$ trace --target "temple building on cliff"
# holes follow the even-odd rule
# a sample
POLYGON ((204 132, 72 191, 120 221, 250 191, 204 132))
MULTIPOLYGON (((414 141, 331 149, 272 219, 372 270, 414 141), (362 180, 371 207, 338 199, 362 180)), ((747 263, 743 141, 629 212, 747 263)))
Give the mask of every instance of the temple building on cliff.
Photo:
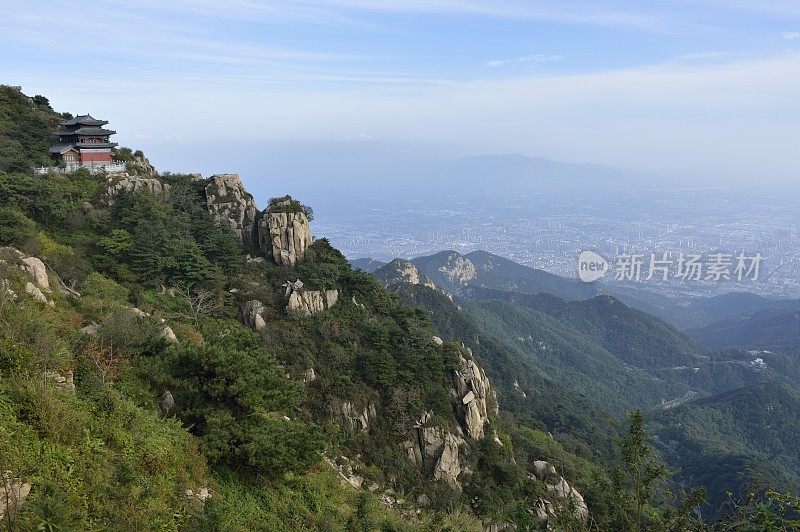
POLYGON ((51 156, 56 164, 61 164, 71 167, 85 166, 90 167, 108 167, 116 165, 112 159, 112 149, 118 144, 110 141, 110 136, 116 134, 115 131, 102 128, 109 122, 96 119, 88 115, 83 115, 61 122, 61 129, 54 134, 59 137, 59 141, 50 149, 51 156))

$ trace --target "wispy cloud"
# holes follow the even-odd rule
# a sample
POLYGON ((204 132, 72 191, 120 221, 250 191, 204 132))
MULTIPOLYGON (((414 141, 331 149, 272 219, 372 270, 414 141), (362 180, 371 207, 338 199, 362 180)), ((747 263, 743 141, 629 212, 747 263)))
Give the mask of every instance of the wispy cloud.
POLYGON ((564 59, 564 55, 541 53, 538 53, 511 59, 498 59, 487 61, 485 65, 492 67, 499 67, 509 65, 528 65, 561 60, 564 59))
POLYGON ((621 10, 612 8, 597 2, 584 2, 573 0, 561 0, 557 2, 538 0, 317 0, 310 3, 369 11, 392 11, 418 13, 464 14, 496 17, 501 18, 537 20, 605 26, 626 26, 647 29, 654 29, 661 26, 659 19, 638 9, 621 10))
POLYGON ((793 41, 800 41, 800 32, 796 31, 791 31, 793 32, 784 32, 780 35, 784 40, 793 41))

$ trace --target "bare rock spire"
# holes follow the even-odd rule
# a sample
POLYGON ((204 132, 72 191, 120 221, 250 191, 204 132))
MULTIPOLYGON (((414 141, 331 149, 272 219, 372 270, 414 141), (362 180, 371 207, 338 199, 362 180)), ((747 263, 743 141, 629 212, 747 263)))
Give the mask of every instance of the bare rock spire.
POLYGON ((263 253, 280 265, 292 267, 302 260, 306 250, 313 240, 310 228, 308 209, 289 196, 271 200, 269 206, 264 212, 259 231, 260 248, 263 253))

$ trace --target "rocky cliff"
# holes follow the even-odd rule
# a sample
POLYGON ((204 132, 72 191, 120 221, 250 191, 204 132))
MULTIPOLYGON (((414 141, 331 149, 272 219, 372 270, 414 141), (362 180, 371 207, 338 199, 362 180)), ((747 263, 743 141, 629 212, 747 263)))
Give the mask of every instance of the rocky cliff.
POLYGON ((313 240, 308 215, 300 204, 291 197, 287 196, 273 201, 263 214, 259 230, 259 241, 261 251, 279 265, 292 267, 302 260, 306 250, 313 240))
POLYGON ((414 285, 422 285, 431 288, 436 288, 435 284, 425 275, 410 261, 398 258, 393 260, 389 263, 377 269, 373 275, 384 284, 389 286, 395 283, 406 283, 414 285))
POLYGON ((313 315, 333 307, 338 301, 339 293, 337 289, 329 290, 307 290, 301 280, 298 279, 294 282, 288 282, 284 285, 286 288, 285 295, 288 299, 287 304, 287 310, 291 313, 306 315, 313 315))
POLYGON ((136 192, 142 190, 147 190, 156 194, 161 194, 169 191, 170 185, 155 177, 144 177, 137 175, 124 172, 110 175, 107 179, 106 198, 109 203, 113 203, 114 197, 123 190, 131 192, 136 192))
POLYGON ((433 416, 431 412, 426 412, 415 425, 408 438, 402 444, 408 459, 418 466, 435 479, 444 481, 453 488, 460 489, 461 484, 458 478, 462 471, 460 455, 461 447, 467 444, 464 439, 445 428, 432 423, 433 416))
POLYGON ((472 357, 472 352, 467 348, 462 348, 459 361, 459 368, 453 371, 453 387, 450 392, 458 418, 466 434, 476 440, 484 438, 484 428, 489 419, 489 412, 498 413, 496 396, 484 371, 475 361, 472 357))
MULTIPOLYGON (((230 227, 231 231, 248 249, 257 250, 266 257, 281 266, 293 267, 302 260, 313 239, 310 227, 309 209, 289 196, 272 199, 266 211, 260 212, 251 194, 246 191, 239 175, 232 173, 215 174, 209 178, 205 187, 205 199, 207 209, 217 223, 230 227)), ((136 174, 126 172, 110 175, 107 179, 105 197, 108 203, 113 203, 115 196, 124 190, 131 192, 146 190, 156 194, 168 194, 172 186, 154 173, 136 174)), ((203 177, 196 175, 193 180, 202 182, 203 177)))
POLYGON ((589 518, 589 510, 582 495, 570 485, 564 478, 559 475, 553 465, 545 461, 539 460, 533 462, 533 472, 532 477, 544 482, 548 493, 548 497, 539 498, 536 507, 536 513, 541 520, 553 524, 557 521, 558 510, 571 509, 575 517, 585 524, 589 518))
MULTIPOLYGON (((454 413, 459 426, 451 428, 436 424, 432 412, 425 412, 414 426, 406 440, 402 444, 408 458, 436 480, 443 480, 452 487, 459 489, 461 485, 459 477, 462 471, 463 456, 470 445, 464 436, 474 441, 482 440, 485 436, 490 412, 497 416, 497 400, 488 378, 482 368, 475 362, 469 349, 463 347, 459 349, 459 365, 452 373, 452 387, 449 392, 454 413)), ((441 340, 434 338, 434 344, 442 348, 441 340)))
POLYGON ((258 240, 257 234, 258 220, 259 213, 252 195, 246 192, 238 174, 218 174, 211 177, 209 182, 205 189, 208 210, 217 222, 229 225, 232 231, 240 241, 249 247, 255 246, 258 240))

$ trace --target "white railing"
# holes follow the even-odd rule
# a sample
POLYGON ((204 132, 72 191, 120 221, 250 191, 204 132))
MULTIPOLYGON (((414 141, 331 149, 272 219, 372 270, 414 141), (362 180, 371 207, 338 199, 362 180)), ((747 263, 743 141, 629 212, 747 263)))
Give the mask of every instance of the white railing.
POLYGON ((34 168, 34 172, 39 175, 51 173, 64 174, 69 173, 82 168, 88 169, 91 174, 103 172, 110 173, 118 173, 126 171, 126 162, 114 161, 110 163, 99 162, 77 163, 71 163, 63 166, 49 167, 40 167, 34 168))

